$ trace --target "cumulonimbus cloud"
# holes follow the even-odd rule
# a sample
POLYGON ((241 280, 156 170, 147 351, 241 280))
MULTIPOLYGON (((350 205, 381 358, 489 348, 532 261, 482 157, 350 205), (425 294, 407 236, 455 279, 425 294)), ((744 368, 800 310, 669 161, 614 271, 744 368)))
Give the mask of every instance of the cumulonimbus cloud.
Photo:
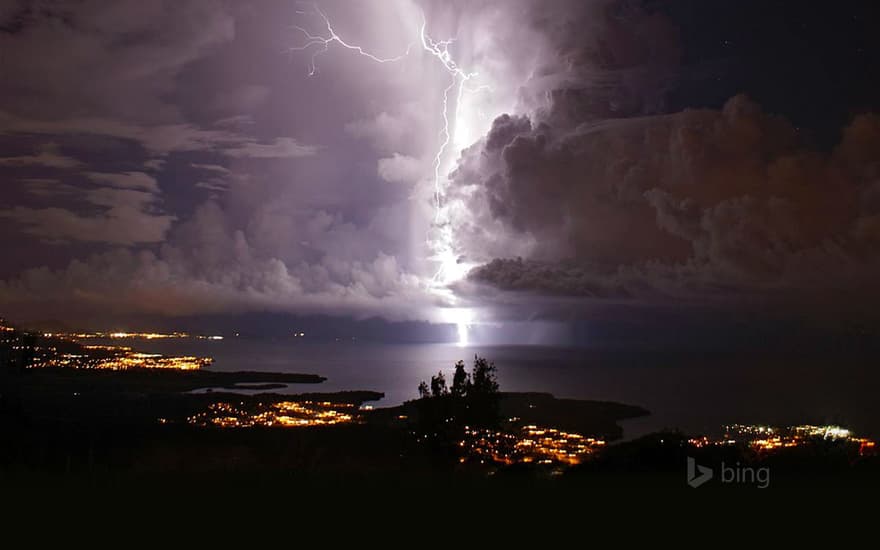
POLYGON ((463 220, 466 252, 474 257, 484 252, 480 231, 496 225, 500 242, 527 238, 536 245, 522 253, 528 261, 497 259, 474 271, 471 278, 507 289, 602 297, 702 296, 707 299, 752 292, 807 297, 818 292, 873 287, 879 267, 877 160, 869 151, 880 151, 880 116, 860 115, 845 129, 842 141, 830 152, 815 151, 802 144, 795 129, 783 119, 765 113, 745 96, 732 98, 721 110, 700 110, 562 128, 503 116, 482 143, 467 153, 455 178, 460 193, 467 194, 472 206, 463 220))

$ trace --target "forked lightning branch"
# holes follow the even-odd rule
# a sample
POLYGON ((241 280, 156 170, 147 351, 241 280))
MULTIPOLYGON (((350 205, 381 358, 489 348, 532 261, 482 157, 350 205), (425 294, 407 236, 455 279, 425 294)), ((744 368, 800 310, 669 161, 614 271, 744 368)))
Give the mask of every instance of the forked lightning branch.
MULTIPOLYGON (((455 237, 451 227, 449 206, 446 201, 448 182, 444 162, 452 137, 450 128, 458 118, 463 95, 469 92, 485 91, 489 86, 468 87, 467 83, 477 76, 476 72, 464 70, 454 59, 450 49, 455 39, 433 40, 427 32, 427 22, 423 12, 419 33, 419 43, 423 50, 439 61, 451 80, 443 91, 442 109, 438 116, 441 122, 440 142, 433 156, 434 217, 432 234, 428 243, 432 254, 431 258, 438 266, 428 285, 430 290, 443 294, 447 285, 461 278, 466 272, 466 267, 460 263, 455 244, 455 237)), ((318 74, 318 57, 335 45, 353 51, 374 63, 392 63, 403 59, 410 55, 416 43, 410 43, 403 54, 390 57, 379 56, 347 41, 337 33, 328 17, 316 4, 309 9, 297 12, 303 15, 314 15, 321 19, 325 28, 321 34, 316 34, 301 26, 294 26, 306 39, 305 43, 290 48, 290 51, 310 51, 309 66, 309 76, 318 74)))

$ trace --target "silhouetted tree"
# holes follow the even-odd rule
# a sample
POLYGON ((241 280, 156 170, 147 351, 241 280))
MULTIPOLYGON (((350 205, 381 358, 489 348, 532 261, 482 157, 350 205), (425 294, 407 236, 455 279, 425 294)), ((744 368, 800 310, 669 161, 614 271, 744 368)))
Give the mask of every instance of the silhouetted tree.
POLYGON ((443 396, 448 394, 448 391, 445 378, 441 370, 437 376, 432 376, 431 381, 431 392, 434 397, 438 397, 443 396))
POLYGON ((499 385, 497 381, 495 364, 475 355, 473 368, 470 374, 466 371, 464 361, 459 361, 455 364, 451 392, 447 387, 445 377, 442 371, 430 378, 430 386, 423 381, 419 385, 418 390, 421 398, 419 402, 419 416, 423 432, 432 434, 435 439, 454 442, 465 425, 493 427, 498 424, 499 396, 499 385))
POLYGON ((465 370, 465 365, 463 361, 459 360, 455 365, 451 393, 455 397, 464 397, 469 391, 471 384, 469 375, 465 370))
POLYGON ((484 426, 497 426, 499 419, 499 385, 496 378, 496 369, 495 364, 475 355, 471 378, 471 384, 467 396, 467 421, 473 425, 484 426))
POLYGON ((497 370, 493 362, 489 362, 484 358, 479 357, 475 355, 474 360, 471 392, 477 396, 485 396, 497 394, 499 390, 499 385, 497 381, 496 374, 497 370))
POLYGON ((431 394, 428 386, 425 381, 419 383, 418 389, 419 395, 422 399, 430 397, 431 394))

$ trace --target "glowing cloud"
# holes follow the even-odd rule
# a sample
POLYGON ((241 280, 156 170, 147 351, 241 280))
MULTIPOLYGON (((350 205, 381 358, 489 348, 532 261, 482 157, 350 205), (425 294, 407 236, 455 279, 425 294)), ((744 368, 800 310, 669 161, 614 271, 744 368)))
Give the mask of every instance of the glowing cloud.
MULTIPOLYGON (((451 169, 449 155, 450 144, 460 148, 468 144, 467 140, 473 137, 466 125, 458 123, 465 95, 492 91, 488 85, 468 86, 479 74, 475 71, 466 70, 458 64, 450 48, 455 43, 455 39, 434 40, 428 33, 426 16, 422 13, 421 24, 418 30, 419 41, 423 51, 438 61, 449 77, 449 83, 443 90, 441 111, 437 117, 441 122, 439 145, 433 155, 434 221, 428 244, 431 254, 430 258, 437 266, 436 272, 426 283, 426 289, 454 304, 456 300, 449 288, 450 284, 463 278, 474 265, 463 262, 456 250, 456 239, 450 214, 456 205, 446 202, 447 189, 449 182, 447 175, 451 169)), ((335 44, 352 51, 375 63, 390 63, 402 60, 411 54, 413 44, 409 45, 404 53, 391 57, 384 57, 371 53, 361 46, 349 43, 337 33, 327 15, 315 5, 311 12, 303 11, 297 12, 303 14, 313 13, 322 20, 326 30, 322 35, 315 34, 300 26, 294 27, 307 38, 304 44, 290 48, 290 51, 312 51, 309 63, 309 75, 313 76, 318 73, 317 58, 335 44)), ((457 325, 460 343, 467 343, 467 327, 471 322, 472 313, 464 308, 449 308, 456 313, 450 321, 457 325)))

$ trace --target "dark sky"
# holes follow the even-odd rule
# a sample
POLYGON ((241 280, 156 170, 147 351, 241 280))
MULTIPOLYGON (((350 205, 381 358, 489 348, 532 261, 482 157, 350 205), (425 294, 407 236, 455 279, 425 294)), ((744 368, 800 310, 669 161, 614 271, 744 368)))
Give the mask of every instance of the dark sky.
POLYGON ((816 146, 831 147, 840 140, 841 130, 859 113, 875 111, 880 100, 880 38, 873 29, 880 14, 880 6, 873 2, 845 2, 832 6, 821 3, 742 0, 720 0, 709 2, 687 0, 675 2, 656 2, 648 5, 674 20, 680 31, 684 64, 693 67, 707 66, 706 73, 695 71, 698 76, 681 83, 670 101, 673 110, 696 106, 717 107, 737 92, 747 94, 768 111, 782 115, 804 131, 809 131, 816 146))
POLYGON ((5 2, 0 9, 0 244, 0 313, 18 319, 110 323, 117 319, 237 319, 256 314, 439 322, 488 327, 514 326, 518 339, 526 325, 607 323, 647 331, 654 325, 691 327, 717 317, 727 326, 749 319, 834 326, 876 324, 880 267, 880 51, 875 2, 539 0, 318 2, 88 2, 5 2))

